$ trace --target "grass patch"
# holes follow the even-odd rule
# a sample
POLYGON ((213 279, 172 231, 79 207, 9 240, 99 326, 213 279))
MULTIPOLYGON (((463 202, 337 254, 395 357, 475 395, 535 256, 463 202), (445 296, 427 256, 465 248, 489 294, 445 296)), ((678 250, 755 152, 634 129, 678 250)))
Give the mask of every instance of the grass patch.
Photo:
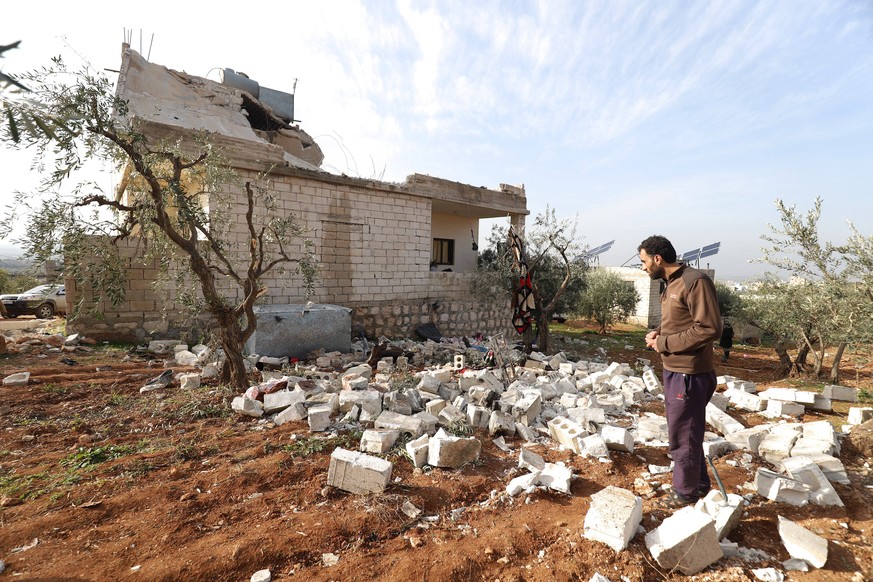
POLYGON ((55 383, 49 383, 41 387, 41 391, 45 393, 52 394, 67 394, 69 390, 67 387, 54 384, 55 383))
POLYGON ((90 467, 137 452, 137 447, 108 444, 103 446, 93 447, 81 447, 77 448, 76 452, 68 456, 61 460, 61 465, 77 469, 81 469, 90 467))
POLYGON ((296 439, 290 443, 279 445, 273 445, 268 441, 264 443, 263 450, 265 454, 269 454, 279 451, 288 453, 293 456, 305 458, 322 452, 333 451, 336 447, 346 448, 357 451, 362 433, 358 431, 353 431, 328 438, 316 436, 308 436, 296 439))
POLYGON ((391 390, 396 390, 399 392, 403 393, 416 387, 420 380, 411 374, 405 374, 397 378, 392 378, 390 381, 390 386, 391 390))

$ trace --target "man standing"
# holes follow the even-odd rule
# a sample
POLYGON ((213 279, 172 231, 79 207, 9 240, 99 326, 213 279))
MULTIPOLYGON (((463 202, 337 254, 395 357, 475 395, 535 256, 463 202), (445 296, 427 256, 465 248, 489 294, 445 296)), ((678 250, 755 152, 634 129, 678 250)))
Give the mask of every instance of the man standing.
POLYGON ((661 324, 646 336, 646 345, 660 354, 662 359, 665 405, 669 439, 669 449, 674 462, 672 494, 661 503, 671 509, 694 503, 708 492, 711 486, 703 451, 703 440, 705 429, 705 409, 717 385, 712 343, 721 336, 722 324, 715 287, 711 279, 705 273, 677 262, 675 248, 666 237, 656 235, 645 239, 638 248, 643 270, 653 279, 661 279, 667 282, 661 296, 661 324))

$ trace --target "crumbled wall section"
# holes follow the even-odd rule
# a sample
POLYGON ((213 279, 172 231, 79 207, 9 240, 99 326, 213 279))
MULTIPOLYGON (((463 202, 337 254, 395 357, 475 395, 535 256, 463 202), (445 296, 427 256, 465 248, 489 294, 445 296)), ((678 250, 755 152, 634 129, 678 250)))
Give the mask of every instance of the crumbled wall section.
MULTIPOLYGON (((280 212, 293 213, 309 231, 321 268, 312 301, 352 307, 353 325, 362 326, 369 336, 409 337, 421 323, 435 323, 444 335, 491 334, 510 331, 509 306, 502 312, 484 308, 470 296, 470 274, 429 271, 431 201, 394 185, 347 179, 320 179, 304 175, 273 174, 264 185, 276 198, 280 212)), ((156 292, 152 285, 158 273, 156 265, 144 263, 134 243, 126 242, 123 247, 128 260, 127 301, 114 308, 105 301, 99 303, 102 318, 79 311, 69 324, 77 331, 93 337, 135 340, 168 336, 199 336, 204 323, 183 316, 181 307, 173 304, 171 292, 156 292)), ((263 304, 290 304, 306 302, 299 275, 274 271, 262 281, 268 288, 263 304)), ((243 191, 231 192, 236 202, 221 211, 229 213, 231 229, 226 238, 239 244, 248 241, 243 191)), ((91 290, 80 290, 69 280, 71 304, 83 293, 91 300, 91 290)), ((244 179, 255 180, 256 172, 240 171, 244 179)), ((293 255, 300 252, 299 246, 291 250, 293 255)))

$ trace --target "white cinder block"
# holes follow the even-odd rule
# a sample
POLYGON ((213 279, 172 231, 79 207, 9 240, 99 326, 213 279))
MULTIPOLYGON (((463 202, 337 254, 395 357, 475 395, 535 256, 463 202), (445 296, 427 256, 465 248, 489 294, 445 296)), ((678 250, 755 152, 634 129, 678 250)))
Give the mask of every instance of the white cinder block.
POLYGON ((629 431, 621 427, 610 425, 606 425, 601 428, 600 433, 604 440, 608 449, 631 453, 634 449, 634 444, 633 437, 629 431))
POLYGON ((609 486, 591 496, 591 505, 585 516, 583 534, 585 538, 605 543, 617 552, 624 550, 636 533, 642 519, 642 499, 628 490, 609 486))
POLYGON ((663 521, 661 525, 647 534, 645 538, 646 545, 659 566, 666 570, 676 569, 686 575, 693 575, 720 559, 723 555, 716 533, 714 520, 708 515, 689 506, 681 509, 663 521))
POLYGON ((782 463, 784 469, 790 477, 805 484, 810 488, 809 495, 810 502, 819 505, 829 505, 842 507, 843 503, 835 490, 816 463, 811 458, 798 456, 785 459, 782 463))
POLYGON ((804 560, 817 568, 822 568, 827 561, 828 549, 828 544, 826 539, 814 533, 794 522, 778 515, 778 531, 783 544, 788 551, 792 558, 804 560))
POLYGON ((391 474, 393 466, 389 461, 361 453, 344 449, 337 447, 332 454, 328 474, 328 485, 356 494, 378 493, 383 492, 390 482, 391 474))

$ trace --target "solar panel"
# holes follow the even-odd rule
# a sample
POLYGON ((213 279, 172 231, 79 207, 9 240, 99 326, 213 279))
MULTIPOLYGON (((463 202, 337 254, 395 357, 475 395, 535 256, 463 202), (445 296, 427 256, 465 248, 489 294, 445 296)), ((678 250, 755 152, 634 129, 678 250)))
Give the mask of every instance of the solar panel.
POLYGON ((588 258, 594 257, 607 251, 611 248, 615 241, 613 240, 594 248, 588 250, 584 255, 588 258))
POLYGON ((717 254, 719 250, 720 246, 720 241, 712 244, 702 247, 700 255, 700 258, 703 258, 717 254))
POLYGON ((692 262, 698 260, 701 252, 700 247, 691 251, 686 252, 679 258, 684 262, 692 262))

